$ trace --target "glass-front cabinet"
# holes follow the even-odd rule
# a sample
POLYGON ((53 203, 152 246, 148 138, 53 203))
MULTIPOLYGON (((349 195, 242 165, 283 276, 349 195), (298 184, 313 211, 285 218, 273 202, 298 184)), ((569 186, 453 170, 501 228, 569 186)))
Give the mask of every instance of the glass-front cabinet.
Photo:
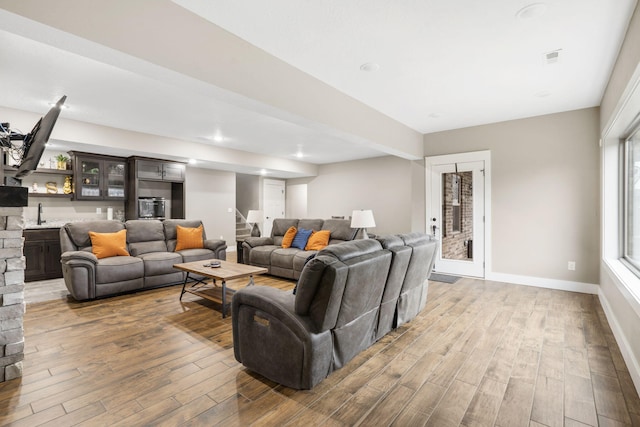
POLYGON ((74 162, 75 200, 125 200, 126 171, 126 159, 117 157, 94 155, 83 153, 73 152, 74 162))

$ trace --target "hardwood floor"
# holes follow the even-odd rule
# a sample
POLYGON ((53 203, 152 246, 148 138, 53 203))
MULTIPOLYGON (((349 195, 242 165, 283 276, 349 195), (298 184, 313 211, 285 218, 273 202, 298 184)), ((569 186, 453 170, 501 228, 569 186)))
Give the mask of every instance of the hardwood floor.
MULTIPOLYGON (((186 294, 181 304, 177 286, 80 304, 62 299, 29 304, 25 317, 26 343, 23 378, 0 384, 0 425, 123 425, 210 425, 447 426, 607 426, 640 425, 640 401, 596 296, 463 278, 453 285, 431 281, 427 307, 415 320, 390 333, 310 391, 297 391, 282 387, 246 370, 234 360, 230 318, 222 319, 217 305, 186 294)), ((262 276, 255 279, 258 284, 292 289, 293 282, 262 276)))

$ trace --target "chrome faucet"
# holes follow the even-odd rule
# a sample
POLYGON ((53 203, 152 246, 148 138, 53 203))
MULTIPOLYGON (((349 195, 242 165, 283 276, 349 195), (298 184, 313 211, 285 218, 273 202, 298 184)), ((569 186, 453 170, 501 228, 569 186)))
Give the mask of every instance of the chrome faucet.
POLYGON ((38 210, 37 221, 37 225, 42 225, 40 224, 47 222, 44 220, 42 220, 42 203, 38 203, 38 210))

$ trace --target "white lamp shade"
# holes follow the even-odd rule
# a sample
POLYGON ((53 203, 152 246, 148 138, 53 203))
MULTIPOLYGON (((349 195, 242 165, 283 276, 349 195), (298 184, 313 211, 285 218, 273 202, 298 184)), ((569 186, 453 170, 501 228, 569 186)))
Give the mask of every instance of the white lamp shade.
POLYGON ((352 213, 351 228, 370 228, 376 226, 372 210, 354 210, 352 213))
POLYGON ((262 222, 263 216, 263 212, 260 210, 249 210, 247 216, 246 221, 249 223, 258 223, 262 222))

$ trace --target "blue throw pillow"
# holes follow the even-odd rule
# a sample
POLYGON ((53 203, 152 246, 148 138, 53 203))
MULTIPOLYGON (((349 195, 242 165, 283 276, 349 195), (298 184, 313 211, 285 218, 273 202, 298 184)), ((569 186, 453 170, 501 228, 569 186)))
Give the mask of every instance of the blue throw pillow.
POLYGON ((291 244, 291 248, 297 248, 303 250, 305 249, 308 240, 311 235, 313 230, 310 230, 299 228, 291 244))

